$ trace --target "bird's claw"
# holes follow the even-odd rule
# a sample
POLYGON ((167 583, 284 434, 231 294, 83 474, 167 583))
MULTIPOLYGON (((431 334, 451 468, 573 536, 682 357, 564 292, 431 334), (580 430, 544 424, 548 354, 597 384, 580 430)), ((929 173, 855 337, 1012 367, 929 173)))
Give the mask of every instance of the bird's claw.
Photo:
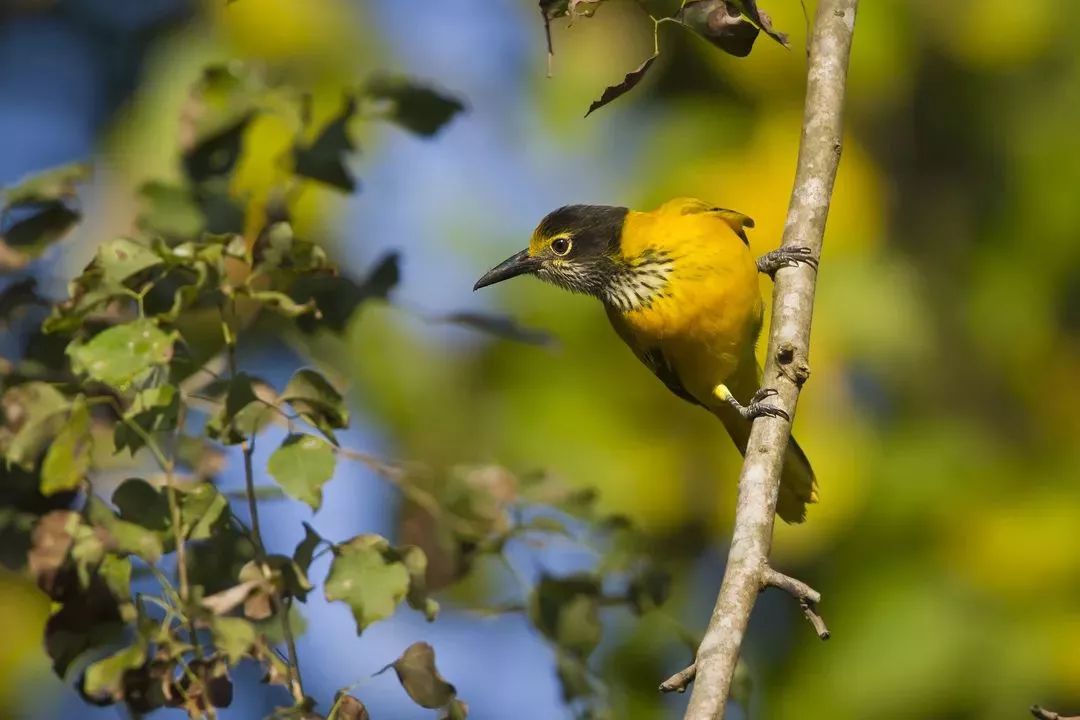
POLYGON ((813 254, 809 247, 800 246, 789 248, 782 248, 768 252, 757 260, 758 271, 771 277, 780 269, 787 267, 796 267, 801 264, 806 264, 816 270, 818 266, 818 260, 813 254))
POLYGON ((719 385, 714 392, 717 396, 729 404, 745 419, 751 421, 759 417, 775 417, 790 421, 790 416, 781 408, 763 401, 775 396, 779 393, 773 388, 762 388, 755 392, 748 405, 742 405, 731 393, 725 385, 719 385))

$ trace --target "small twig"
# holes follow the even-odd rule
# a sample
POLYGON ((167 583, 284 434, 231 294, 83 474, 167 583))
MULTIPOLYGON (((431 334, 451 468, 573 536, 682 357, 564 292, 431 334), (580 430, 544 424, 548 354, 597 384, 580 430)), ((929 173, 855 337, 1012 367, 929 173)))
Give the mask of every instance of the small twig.
POLYGON ((1029 709, 1032 715, 1040 720, 1080 720, 1080 716, 1065 716, 1053 711, 1047 710, 1038 705, 1034 705, 1029 709))
MULTIPOLYGON (((244 466, 245 488, 251 521, 251 534, 257 562, 265 573, 267 568, 267 554, 262 535, 258 509, 253 464, 253 457, 255 449, 255 437, 243 439, 241 446, 244 466)), ((298 705, 305 702, 306 695, 304 691, 300 672, 298 654, 291 626, 290 610, 291 604, 287 600, 283 603, 277 594, 270 594, 271 611, 279 616, 288 651, 287 680, 294 699, 298 705)), ((221 311, 221 327, 226 346, 228 366, 230 378, 234 378, 238 373, 238 366, 236 348, 236 335, 229 324, 222 306, 221 311)))
POLYGON ((696 663, 676 673, 660 684, 659 689, 661 692, 668 693, 673 692, 684 693, 690 684, 695 679, 697 671, 696 663))
POLYGON ((831 635, 823 618, 817 613, 816 608, 821 599, 820 593, 803 582, 766 567, 762 575, 762 588, 769 587, 774 587, 785 591, 798 601, 804 614, 821 640, 828 640, 831 635))

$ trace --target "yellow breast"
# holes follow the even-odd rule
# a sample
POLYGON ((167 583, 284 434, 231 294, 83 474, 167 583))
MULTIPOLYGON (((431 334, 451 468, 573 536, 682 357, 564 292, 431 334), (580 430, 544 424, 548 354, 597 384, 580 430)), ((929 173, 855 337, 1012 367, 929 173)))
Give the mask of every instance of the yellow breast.
POLYGON ((710 206, 700 201, 683 199, 670 202, 651 212, 630 212, 624 226, 621 249, 625 261, 650 253, 665 254, 671 263, 664 290, 639 308, 615 314, 612 319, 620 333, 638 352, 658 347, 677 371, 688 390, 696 396, 709 395, 715 385, 726 381, 748 354, 752 360, 754 343, 761 326, 762 306, 756 264, 748 247, 732 229, 731 219, 710 211, 710 206))

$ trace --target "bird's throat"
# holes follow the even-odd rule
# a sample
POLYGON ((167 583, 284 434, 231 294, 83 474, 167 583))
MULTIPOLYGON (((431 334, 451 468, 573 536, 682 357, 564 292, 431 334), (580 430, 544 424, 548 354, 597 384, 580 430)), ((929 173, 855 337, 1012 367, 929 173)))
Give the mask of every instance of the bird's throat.
POLYGON ((664 251, 648 250, 639 257, 619 264, 604 285, 601 295, 602 300, 619 311, 625 313, 646 308, 658 299, 664 297, 668 292, 669 279, 675 264, 671 256, 664 251))

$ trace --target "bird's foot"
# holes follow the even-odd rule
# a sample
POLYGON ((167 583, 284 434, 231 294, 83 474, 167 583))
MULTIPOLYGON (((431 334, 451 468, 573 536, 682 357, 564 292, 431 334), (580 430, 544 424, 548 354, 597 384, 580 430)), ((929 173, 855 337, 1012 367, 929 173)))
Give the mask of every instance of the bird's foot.
POLYGON ((752 420, 759 417, 777 417, 790 421, 790 416, 782 409, 774 405, 765 403, 766 399, 777 395, 777 390, 770 388, 761 388, 756 392, 747 405, 743 405, 737 400, 726 386, 721 384, 715 388, 714 393, 717 397, 731 405, 745 420, 752 420))
POLYGON ((759 272, 773 277, 778 270, 785 267, 796 267, 801 264, 807 264, 816 270, 818 266, 818 259, 814 257, 810 248, 806 247, 795 247, 791 248, 782 248, 771 251, 758 258, 756 262, 759 272))

